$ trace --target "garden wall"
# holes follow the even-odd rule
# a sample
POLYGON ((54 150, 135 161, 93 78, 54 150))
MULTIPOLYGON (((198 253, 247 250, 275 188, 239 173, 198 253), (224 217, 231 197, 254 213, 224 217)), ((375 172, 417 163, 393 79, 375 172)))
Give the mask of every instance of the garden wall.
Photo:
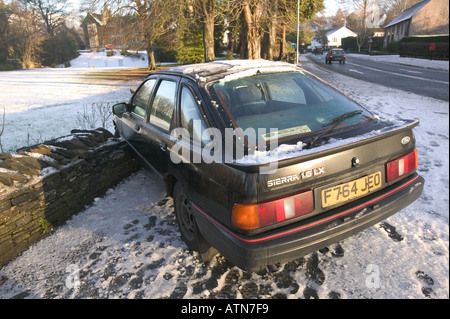
POLYGON ((95 198, 104 195, 107 190, 140 168, 139 163, 133 159, 125 141, 114 138, 110 132, 103 129, 90 130, 73 130, 69 136, 62 137, 33 146, 17 150, 17 154, 0 153, 0 265, 9 261, 35 243, 49 234, 57 227, 79 212, 87 205, 91 204, 95 198))

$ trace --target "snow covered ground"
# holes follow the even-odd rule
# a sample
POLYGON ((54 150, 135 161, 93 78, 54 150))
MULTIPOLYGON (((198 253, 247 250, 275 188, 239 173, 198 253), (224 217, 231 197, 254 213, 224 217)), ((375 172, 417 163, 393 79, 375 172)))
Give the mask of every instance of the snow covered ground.
MULTIPOLYGON (((231 265, 219 254, 211 262, 202 264, 195 254, 190 253, 179 237, 174 218, 172 199, 164 198, 164 187, 154 174, 142 170, 124 181, 49 236, 0 269, 0 275, 6 279, 0 282, 0 298, 286 298, 341 298, 345 299, 376 298, 386 299, 421 298, 449 299, 449 106, 447 102, 360 81, 320 69, 301 56, 303 65, 383 118, 392 119, 406 118, 420 120, 420 125, 415 130, 419 155, 419 172, 426 180, 424 193, 416 202, 385 221, 337 244, 289 263, 279 264, 257 273, 247 273, 231 265)), ((48 69, 0 73, 0 94, 6 110, 6 126, 2 141, 4 150, 14 149, 33 139, 43 140, 67 134, 77 124, 75 119, 83 104, 104 103, 128 100, 130 87, 135 87, 138 82, 86 82, 82 74, 88 70, 95 73, 103 62, 96 62, 96 68, 48 69)), ((399 57, 391 57, 392 63, 399 57)))
POLYGON ((71 68, 90 68, 94 69, 98 68, 102 69, 107 68, 128 68, 148 66, 148 59, 146 51, 130 52, 133 56, 125 56, 121 55, 119 51, 114 50, 114 55, 107 57, 107 52, 106 50, 102 52, 95 52, 81 53, 79 57, 71 61, 71 68))
MULTIPOLYGON (((68 134, 72 128, 81 126, 76 121, 84 112, 85 108, 92 109, 93 103, 111 107, 116 102, 128 101, 130 97, 130 88, 135 88, 141 81, 105 81, 102 73, 114 70, 149 66, 145 55, 141 53, 141 58, 127 57, 122 56, 117 52, 113 57, 107 57, 105 52, 99 53, 83 53, 77 58, 71 62, 72 67, 63 69, 52 68, 5 72, 0 72, 0 99, 5 102, 0 107, 0 121, 4 110, 5 114, 5 129, 1 140, 4 151, 14 151, 18 148, 68 134), (120 68, 118 61, 122 61, 120 68)), ((112 121, 108 121, 109 129, 112 125, 112 121)))

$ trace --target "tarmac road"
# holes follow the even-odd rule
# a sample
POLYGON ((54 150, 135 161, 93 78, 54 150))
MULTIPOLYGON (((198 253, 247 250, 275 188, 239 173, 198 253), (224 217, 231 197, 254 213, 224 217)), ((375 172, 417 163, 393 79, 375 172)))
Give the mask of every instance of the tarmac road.
POLYGON ((308 55, 309 59, 322 68, 362 80, 409 92, 442 100, 449 101, 449 71, 433 70, 424 68, 374 61, 362 58, 358 58, 357 54, 348 54, 346 63, 333 62, 330 64, 325 64, 325 53, 322 55, 308 55))

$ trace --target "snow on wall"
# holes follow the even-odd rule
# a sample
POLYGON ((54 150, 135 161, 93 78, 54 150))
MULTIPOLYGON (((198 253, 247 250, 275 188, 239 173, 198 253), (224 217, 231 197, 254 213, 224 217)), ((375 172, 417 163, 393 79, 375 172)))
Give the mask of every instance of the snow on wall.
POLYGON ((126 144, 123 140, 115 139, 110 132, 101 129, 91 131, 73 130, 71 135, 59 138, 37 145, 20 149, 17 154, 0 153, 0 265, 7 262, 50 233, 56 227, 62 224, 85 207, 93 202, 95 198, 102 195, 110 188, 135 171, 139 166, 129 153, 126 144))

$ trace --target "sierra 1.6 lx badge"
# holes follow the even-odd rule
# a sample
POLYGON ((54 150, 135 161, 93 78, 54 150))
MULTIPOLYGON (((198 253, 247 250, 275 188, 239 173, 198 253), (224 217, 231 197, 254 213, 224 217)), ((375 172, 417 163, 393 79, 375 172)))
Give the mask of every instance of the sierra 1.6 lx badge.
POLYGON ((270 180, 267 181, 267 186, 268 188, 285 184, 296 182, 314 177, 321 175, 325 173, 325 168, 323 167, 317 167, 319 168, 314 168, 300 173, 286 176, 270 180))

